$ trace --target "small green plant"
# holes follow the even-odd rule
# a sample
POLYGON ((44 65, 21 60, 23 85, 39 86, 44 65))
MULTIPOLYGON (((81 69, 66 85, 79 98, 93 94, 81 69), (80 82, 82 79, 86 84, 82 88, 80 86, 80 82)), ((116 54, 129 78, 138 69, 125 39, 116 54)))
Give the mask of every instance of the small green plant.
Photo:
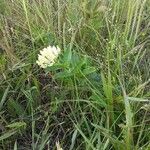
POLYGON ((93 67, 90 59, 91 58, 85 55, 79 55, 77 52, 69 50, 66 49, 60 53, 60 49, 52 47, 53 48, 48 47, 46 52, 45 53, 41 51, 41 56, 40 54, 39 59, 37 62, 43 69, 44 67, 47 74, 51 74, 54 79, 60 80, 66 84, 67 84, 66 82, 72 79, 72 81, 74 77, 78 79, 82 78, 82 79, 87 76, 96 71, 95 67, 94 66, 93 67), (57 55, 57 50, 59 55, 59 52, 60 54, 60 56, 57 55), (58 58, 56 57, 60 57, 59 58, 58 60, 54 60, 58 58), (44 61, 45 59, 45 62, 44 61), (45 67, 44 65, 45 64, 45 67))

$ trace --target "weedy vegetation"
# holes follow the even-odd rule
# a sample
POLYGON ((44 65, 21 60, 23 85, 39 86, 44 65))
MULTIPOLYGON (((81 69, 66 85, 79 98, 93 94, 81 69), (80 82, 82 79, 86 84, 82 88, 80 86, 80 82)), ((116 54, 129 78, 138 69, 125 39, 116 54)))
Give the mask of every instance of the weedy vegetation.
POLYGON ((55 150, 59 147, 65 150, 150 150, 150 0, 1 0, 0 3, 0 149, 5 150, 55 150), (56 64, 46 69, 41 68, 35 63, 40 50, 50 45, 59 46, 61 50, 61 55, 56 64))

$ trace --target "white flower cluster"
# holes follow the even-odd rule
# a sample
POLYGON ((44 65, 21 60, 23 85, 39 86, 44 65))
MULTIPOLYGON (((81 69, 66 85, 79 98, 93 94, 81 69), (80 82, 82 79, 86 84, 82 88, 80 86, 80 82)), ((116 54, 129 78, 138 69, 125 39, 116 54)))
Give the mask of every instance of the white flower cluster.
POLYGON ((38 60, 35 62, 42 68, 47 68, 48 66, 52 66, 55 62, 56 59, 60 53, 61 50, 60 49, 57 45, 57 47, 53 46, 48 46, 48 47, 43 49, 43 50, 40 51, 40 54, 38 54, 38 60))

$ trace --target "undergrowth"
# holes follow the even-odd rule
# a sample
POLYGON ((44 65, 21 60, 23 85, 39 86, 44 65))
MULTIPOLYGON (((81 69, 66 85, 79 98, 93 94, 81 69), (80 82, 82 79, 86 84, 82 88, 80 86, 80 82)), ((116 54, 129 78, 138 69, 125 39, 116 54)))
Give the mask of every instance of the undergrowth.
POLYGON ((36 150, 47 150, 56 149, 56 143, 58 140, 63 150, 150 150, 150 105, 149 101, 150 97, 150 34, 150 0, 56 0, 16 0, 1 0, 0 5, 0 103, 0 149, 5 150, 25 150, 29 149, 36 150), (68 64, 68 70, 73 70, 73 74, 70 75, 67 70, 61 74, 51 71, 47 73, 36 64, 37 56, 40 50, 49 45, 59 45, 62 51, 62 55, 67 51, 67 59, 61 63, 68 64))

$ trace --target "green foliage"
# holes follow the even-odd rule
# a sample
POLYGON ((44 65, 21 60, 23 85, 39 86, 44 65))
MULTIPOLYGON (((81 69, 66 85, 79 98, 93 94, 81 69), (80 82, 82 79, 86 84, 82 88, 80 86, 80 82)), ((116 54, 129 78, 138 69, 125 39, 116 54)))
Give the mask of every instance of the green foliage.
POLYGON ((82 80, 83 78, 83 77, 87 76, 96 71, 95 66, 94 68, 90 62, 90 57, 89 59, 86 55, 82 56, 78 56, 80 55, 75 52, 70 51, 72 50, 67 50, 65 51, 64 51, 58 63, 54 64, 53 66, 48 68, 47 71, 56 71, 53 74, 55 79, 60 79, 64 82, 74 78, 75 76, 79 81, 81 77, 82 80))
POLYGON ((19 0, 15 1, 11 0, 1 0, 0 3, 0 134, 0 149, 19 149, 31 149, 35 150, 52 149, 56 148, 55 142, 59 141, 63 149, 78 150, 138 150, 140 149, 149 150, 150 146, 149 116, 150 82, 150 47, 149 43, 150 23, 150 0, 64 0, 44 0, 19 0), (39 69, 36 63, 38 51, 49 45, 59 45, 63 51, 55 64, 45 70, 39 69))

